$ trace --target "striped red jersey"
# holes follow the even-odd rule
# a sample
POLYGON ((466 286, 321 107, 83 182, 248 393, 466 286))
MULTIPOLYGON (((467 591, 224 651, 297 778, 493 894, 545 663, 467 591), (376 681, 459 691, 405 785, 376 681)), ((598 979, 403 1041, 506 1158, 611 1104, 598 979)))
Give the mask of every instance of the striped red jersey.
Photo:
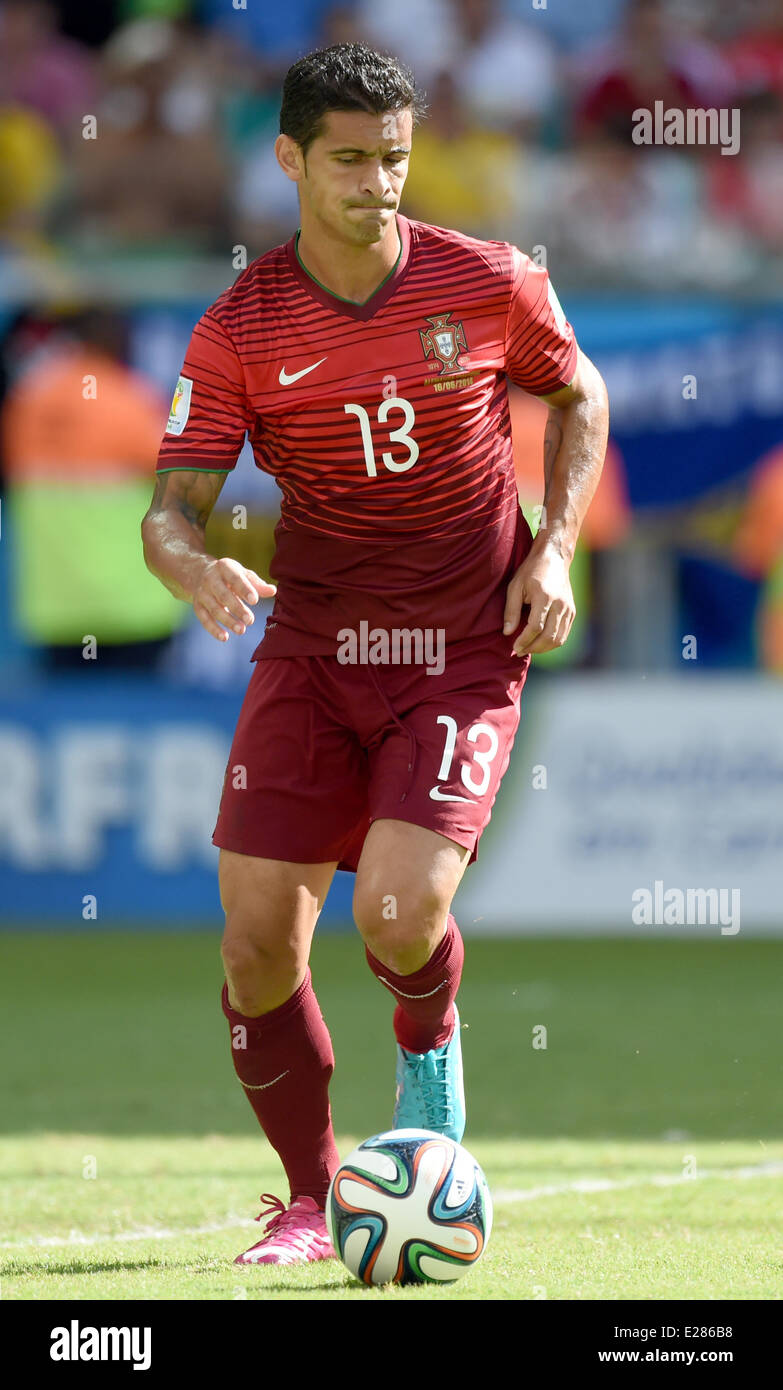
POLYGON ((506 377, 536 396, 555 392, 573 380, 578 346, 544 270, 509 243, 484 241, 397 215, 401 255, 387 279, 363 305, 341 299, 313 280, 298 258, 297 236, 254 261, 203 315, 192 335, 159 457, 158 469, 232 470, 248 433, 257 466, 273 475, 283 495, 271 576, 279 588, 259 657, 336 652, 339 630, 367 621, 371 627, 443 627, 446 643, 501 629, 506 584, 532 542, 517 502, 506 377))

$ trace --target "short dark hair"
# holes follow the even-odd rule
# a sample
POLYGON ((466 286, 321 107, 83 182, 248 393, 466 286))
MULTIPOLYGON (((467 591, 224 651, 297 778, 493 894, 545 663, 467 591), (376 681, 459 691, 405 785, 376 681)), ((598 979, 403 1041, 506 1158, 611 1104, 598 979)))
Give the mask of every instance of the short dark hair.
POLYGON ((360 43, 341 43, 313 52, 301 58, 290 67, 284 79, 279 131, 295 139, 305 155, 313 141, 323 133, 325 113, 333 110, 346 111, 360 110, 375 114, 412 108, 414 124, 423 117, 426 109, 423 94, 417 87, 412 72, 396 58, 381 54, 360 43))

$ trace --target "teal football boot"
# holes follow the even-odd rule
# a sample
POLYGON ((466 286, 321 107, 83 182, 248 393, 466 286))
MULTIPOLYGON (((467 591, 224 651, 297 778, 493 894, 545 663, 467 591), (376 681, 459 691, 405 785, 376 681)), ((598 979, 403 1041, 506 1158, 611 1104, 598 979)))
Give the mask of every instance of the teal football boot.
POLYGON ((396 1101, 392 1129, 428 1129, 461 1143, 465 1128, 466 1120, 459 1013, 454 1005, 455 1025, 451 1039, 441 1047, 422 1054, 408 1052, 398 1045, 396 1101))

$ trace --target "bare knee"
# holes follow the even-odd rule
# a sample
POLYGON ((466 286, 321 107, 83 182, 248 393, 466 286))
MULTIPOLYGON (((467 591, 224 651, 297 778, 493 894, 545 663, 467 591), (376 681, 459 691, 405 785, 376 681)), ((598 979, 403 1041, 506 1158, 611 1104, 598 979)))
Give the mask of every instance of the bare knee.
POLYGON ((354 917, 358 928, 372 954, 397 974, 412 974, 426 964, 444 936, 450 907, 469 855, 468 850, 436 832, 409 823, 380 818, 370 825, 358 867, 354 900, 354 917))
POLYGON ((326 864, 306 865, 254 858, 221 849, 220 862, 220 893, 227 920, 221 949, 231 1007, 251 1018, 271 1011, 289 999, 305 979, 313 930, 336 865, 326 864))
POLYGON ((449 899, 435 889, 425 886, 398 893, 391 892, 381 893, 371 881, 357 882, 353 906, 355 923, 366 945, 373 955, 397 974, 412 974, 426 964, 444 935, 450 904, 449 899))
POLYGON ((220 948, 228 988, 229 1002, 233 1009, 247 1017, 257 1017, 274 1009, 290 998, 306 976, 307 958, 287 945, 270 945, 261 943, 246 935, 227 932, 220 948))

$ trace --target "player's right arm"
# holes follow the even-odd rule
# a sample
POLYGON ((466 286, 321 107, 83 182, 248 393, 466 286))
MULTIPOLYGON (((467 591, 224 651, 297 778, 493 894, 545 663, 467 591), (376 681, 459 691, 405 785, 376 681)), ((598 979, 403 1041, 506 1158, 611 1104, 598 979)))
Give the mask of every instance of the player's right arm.
POLYGON ((229 629, 241 635, 254 620, 249 604, 254 606, 260 597, 274 596, 276 588, 230 557, 216 558, 207 552, 204 529, 227 476, 224 471, 174 469, 158 473, 151 505, 142 522, 144 557, 148 568, 177 598, 192 603, 196 617, 211 635, 222 642, 228 640, 229 629))

